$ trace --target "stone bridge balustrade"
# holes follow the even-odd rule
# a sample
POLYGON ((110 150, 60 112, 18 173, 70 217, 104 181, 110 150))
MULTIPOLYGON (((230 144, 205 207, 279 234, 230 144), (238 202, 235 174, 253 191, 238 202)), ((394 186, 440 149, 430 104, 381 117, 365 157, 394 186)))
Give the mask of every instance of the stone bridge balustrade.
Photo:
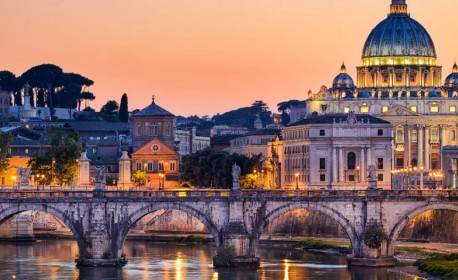
POLYGON ((122 251, 123 243, 130 228, 140 219, 150 213, 161 210, 179 210, 195 217, 202 222, 213 236, 216 246, 234 246, 236 253, 235 264, 244 259, 245 265, 258 264, 259 260, 256 253, 260 236, 267 225, 283 214, 298 209, 306 209, 321 212, 331 217, 344 228, 352 245, 353 252, 349 259, 350 265, 379 266, 394 265, 394 247, 400 232, 408 222, 416 216, 426 211, 436 209, 458 211, 458 191, 434 190, 352 190, 345 191, 329 190, 295 190, 287 191, 239 190, 233 194, 230 190, 180 190, 155 191, 144 189, 140 190, 120 191, 115 190, 93 191, 77 188, 73 190, 60 189, 44 190, 31 189, 27 190, 0 189, 0 224, 18 213, 30 210, 42 211, 53 215, 63 221, 75 236, 79 249, 77 264, 81 266, 119 266, 127 262, 122 251), (364 234, 368 227, 378 225, 383 231, 386 237, 379 248, 372 249, 364 244, 364 234))

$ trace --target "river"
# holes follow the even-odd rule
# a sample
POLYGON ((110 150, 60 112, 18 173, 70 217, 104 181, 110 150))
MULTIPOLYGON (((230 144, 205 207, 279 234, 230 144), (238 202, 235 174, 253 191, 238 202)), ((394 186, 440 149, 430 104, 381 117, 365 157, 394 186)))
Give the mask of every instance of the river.
POLYGON ((212 257, 215 253, 215 248, 210 245, 196 245, 169 243, 156 243, 137 241, 126 241, 124 250, 128 257, 128 264, 121 269, 113 268, 76 268, 74 260, 78 252, 76 242, 68 240, 48 240, 25 244, 0 243, 0 279, 87 279, 106 280, 110 279, 137 280, 155 279, 194 280, 268 280, 324 279, 329 280, 342 279, 365 280, 375 279, 380 280, 409 280, 418 278, 403 276, 389 272, 385 269, 347 268, 345 257, 316 254, 295 250, 260 248, 259 253, 263 261, 259 270, 217 269, 212 268, 212 257))

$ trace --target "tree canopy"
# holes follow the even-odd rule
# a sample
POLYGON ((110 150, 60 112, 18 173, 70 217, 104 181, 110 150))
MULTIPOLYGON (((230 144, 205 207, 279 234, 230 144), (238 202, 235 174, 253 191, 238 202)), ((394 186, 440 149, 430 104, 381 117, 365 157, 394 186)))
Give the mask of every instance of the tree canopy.
POLYGON ((230 188, 232 185, 232 176, 231 172, 233 164, 236 164, 240 166, 242 175, 249 173, 256 168, 261 169, 261 155, 249 157, 237 154, 230 154, 227 152, 217 151, 209 148, 183 157, 183 163, 181 167, 181 178, 186 181, 197 187, 208 188, 230 188))
POLYGON ((30 68, 17 78, 13 73, 5 70, 0 72, 0 85, 3 90, 12 92, 14 99, 14 104, 18 105, 22 105, 23 92, 22 89, 27 82, 32 89, 29 93, 32 97, 30 102, 34 103, 36 96, 36 105, 40 107, 47 106, 51 108, 56 107, 69 108, 69 104, 73 109, 80 105, 82 93, 90 86, 94 84, 92 80, 77 73, 65 73, 59 66, 52 64, 42 64, 30 68), (77 95, 75 89, 80 89, 77 95))
POLYGON ((128 110, 128 100, 127 95, 125 92, 122 96, 120 104, 119 113, 119 120, 122 122, 128 122, 129 117, 128 110))
POLYGON ((51 184, 54 180, 60 185, 71 185, 73 182, 77 174, 77 160, 80 156, 82 149, 81 145, 79 142, 79 137, 77 133, 73 133, 66 135, 60 130, 52 130, 48 131, 51 141, 51 148, 45 153, 37 153, 32 156, 28 164, 32 170, 32 174, 36 175, 39 181, 39 184, 51 184))
POLYGON ((12 134, 6 133, 1 132, 0 135, 0 175, 2 175, 5 173, 9 166, 8 152, 9 144, 12 138, 12 134))
POLYGON ((114 100, 110 100, 104 105, 103 105, 100 111, 103 114, 110 115, 114 115, 118 111, 119 107, 118 103, 114 100))
POLYGON ((272 123, 271 117, 271 113, 268 109, 267 104, 261 100, 257 100, 249 107, 245 107, 237 109, 222 114, 214 115, 213 119, 215 123, 221 125, 223 124, 231 126, 240 126, 250 128, 254 128, 254 122, 258 116, 265 125, 272 123))

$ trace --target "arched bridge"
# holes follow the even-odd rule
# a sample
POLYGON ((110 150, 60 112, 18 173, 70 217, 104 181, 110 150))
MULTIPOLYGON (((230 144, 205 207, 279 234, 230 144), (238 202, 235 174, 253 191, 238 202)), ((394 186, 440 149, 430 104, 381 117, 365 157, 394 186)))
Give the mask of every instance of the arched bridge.
POLYGON ((321 212, 331 217, 344 228, 352 245, 353 254, 348 258, 351 265, 381 266, 394 265, 394 247, 399 234, 409 220, 428 210, 447 210, 458 211, 458 191, 394 191, 378 190, 356 191, 334 191, 330 190, 314 191, 299 190, 295 191, 243 191, 217 190, 163 191, 64 191, 0 190, 0 223, 15 215, 24 211, 35 210, 47 212, 62 220, 74 234, 80 251, 77 265, 86 266, 119 266, 125 261, 122 249, 124 240, 130 228, 145 215, 162 209, 177 210, 193 215, 203 223, 212 235, 217 246, 233 246, 239 259, 256 261, 256 251, 261 233, 270 222, 285 213, 297 209, 307 209, 321 212), (379 229, 384 233, 384 240, 378 248, 369 248, 364 241, 364 235, 369 227, 379 229))

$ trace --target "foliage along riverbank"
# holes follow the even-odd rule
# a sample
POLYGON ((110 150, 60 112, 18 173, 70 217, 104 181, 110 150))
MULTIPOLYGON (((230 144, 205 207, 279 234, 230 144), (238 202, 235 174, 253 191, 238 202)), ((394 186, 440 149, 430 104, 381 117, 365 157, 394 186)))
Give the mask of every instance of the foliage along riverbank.
POLYGON ((424 259, 420 259, 416 261, 414 265, 418 266, 419 269, 430 274, 434 276, 438 276, 444 279, 458 279, 458 253, 453 254, 436 254, 428 258, 424 259))

